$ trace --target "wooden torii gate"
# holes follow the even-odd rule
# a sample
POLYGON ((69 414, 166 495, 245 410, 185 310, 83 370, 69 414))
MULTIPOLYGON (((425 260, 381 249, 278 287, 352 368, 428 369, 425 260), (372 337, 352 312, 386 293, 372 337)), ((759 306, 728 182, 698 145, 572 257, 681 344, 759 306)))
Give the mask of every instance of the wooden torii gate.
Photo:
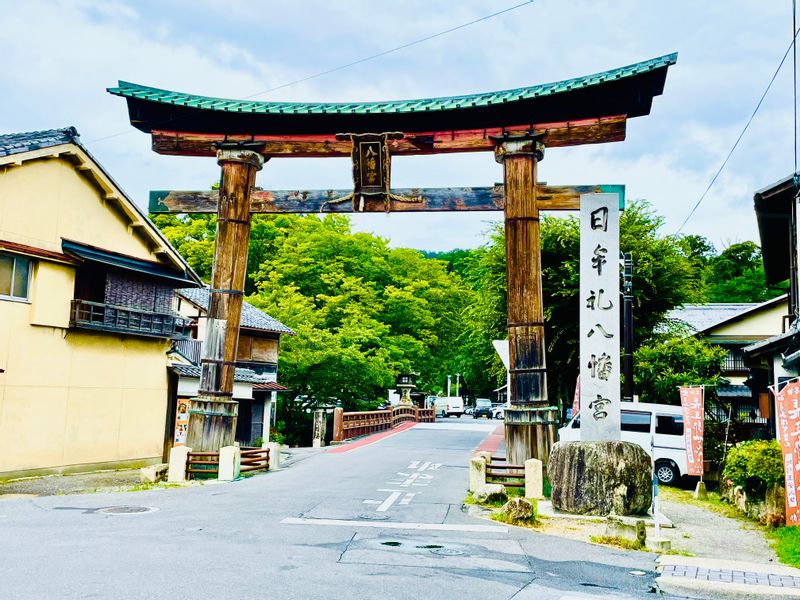
POLYGON ((534 456, 546 462, 554 438, 558 409, 547 401, 539 219, 541 210, 578 210, 580 193, 619 191, 621 186, 552 186, 537 184, 537 167, 545 149, 624 140, 628 119, 649 114, 653 98, 663 92, 667 69, 677 61, 677 53, 597 74, 543 85, 466 96, 367 103, 295 103, 244 101, 198 96, 121 82, 108 92, 126 98, 131 125, 151 135, 153 150, 159 154, 216 157, 222 173, 219 192, 152 191, 150 211, 182 213, 217 212, 218 220, 207 334, 203 350, 201 382, 190 425, 188 445, 196 450, 210 451, 233 442, 235 424, 216 436, 210 434, 213 422, 222 414, 236 415, 236 403, 231 401, 251 213, 275 213, 503 210, 505 218, 508 291, 508 328, 510 363, 510 405, 505 417, 507 459, 516 464, 534 456), (504 169, 504 183, 491 188, 390 189, 391 156, 395 156, 492 150, 504 169), (353 190, 265 191, 255 187, 256 172, 271 158, 351 156, 353 164, 353 190))

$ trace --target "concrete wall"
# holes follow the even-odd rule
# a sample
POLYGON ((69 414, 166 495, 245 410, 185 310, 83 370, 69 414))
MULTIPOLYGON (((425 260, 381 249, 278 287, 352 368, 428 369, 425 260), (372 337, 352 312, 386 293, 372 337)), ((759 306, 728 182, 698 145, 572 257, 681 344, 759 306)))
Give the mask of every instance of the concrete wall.
MULTIPOLYGON (((6 371, 0 374, 0 476, 32 469, 57 469, 67 466, 156 460, 162 455, 167 399, 167 340, 143 338, 68 329, 70 304, 74 294, 74 266, 34 259, 29 302, 0 301, 0 368, 6 371)), ((144 236, 128 226, 128 219, 116 206, 117 200, 106 200, 104 194, 64 158, 51 158, 23 162, 21 166, 0 169, 0 238, 60 253, 62 237, 145 259, 157 260, 144 236)))

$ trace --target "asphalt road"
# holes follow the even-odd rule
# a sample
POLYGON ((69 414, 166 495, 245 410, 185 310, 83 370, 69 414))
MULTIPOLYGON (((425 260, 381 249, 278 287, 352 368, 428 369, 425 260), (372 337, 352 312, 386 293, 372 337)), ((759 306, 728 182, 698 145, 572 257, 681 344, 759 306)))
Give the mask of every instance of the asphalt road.
POLYGON ((125 493, 48 497, 0 501, 0 599, 159 599, 394 599, 497 599, 652 598, 654 557, 648 554, 618 551, 512 528, 471 516, 461 508, 467 487, 467 456, 499 423, 463 418, 418 425, 369 445, 346 451, 297 454, 288 468, 230 483, 125 493), (155 510, 131 514, 110 514, 102 510, 122 506, 145 507, 155 510))

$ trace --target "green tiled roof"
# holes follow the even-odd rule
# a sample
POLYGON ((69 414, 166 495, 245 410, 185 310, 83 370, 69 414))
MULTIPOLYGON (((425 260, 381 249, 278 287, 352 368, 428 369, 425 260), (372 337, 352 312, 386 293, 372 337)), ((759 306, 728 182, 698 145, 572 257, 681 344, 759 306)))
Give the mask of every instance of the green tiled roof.
POLYGON ((183 107, 234 113, 273 114, 357 114, 407 113, 490 106, 516 101, 550 96, 558 93, 587 88, 608 82, 623 79, 676 64, 677 52, 646 61, 592 75, 557 82, 501 91, 459 96, 409 100, 347 103, 316 103, 249 101, 209 97, 164 90, 121 81, 117 87, 107 89, 110 93, 124 97, 183 107))

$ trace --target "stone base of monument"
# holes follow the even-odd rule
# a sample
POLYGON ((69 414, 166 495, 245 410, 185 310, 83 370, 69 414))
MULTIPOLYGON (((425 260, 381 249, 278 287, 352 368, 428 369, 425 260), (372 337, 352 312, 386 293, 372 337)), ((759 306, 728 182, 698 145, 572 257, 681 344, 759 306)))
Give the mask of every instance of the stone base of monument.
POLYGON ((645 515, 651 505, 652 483, 652 469, 650 457, 640 445, 619 441, 596 441, 592 442, 560 442, 555 444, 551 450, 548 468, 548 475, 552 488, 552 504, 555 509, 582 515, 645 515))

